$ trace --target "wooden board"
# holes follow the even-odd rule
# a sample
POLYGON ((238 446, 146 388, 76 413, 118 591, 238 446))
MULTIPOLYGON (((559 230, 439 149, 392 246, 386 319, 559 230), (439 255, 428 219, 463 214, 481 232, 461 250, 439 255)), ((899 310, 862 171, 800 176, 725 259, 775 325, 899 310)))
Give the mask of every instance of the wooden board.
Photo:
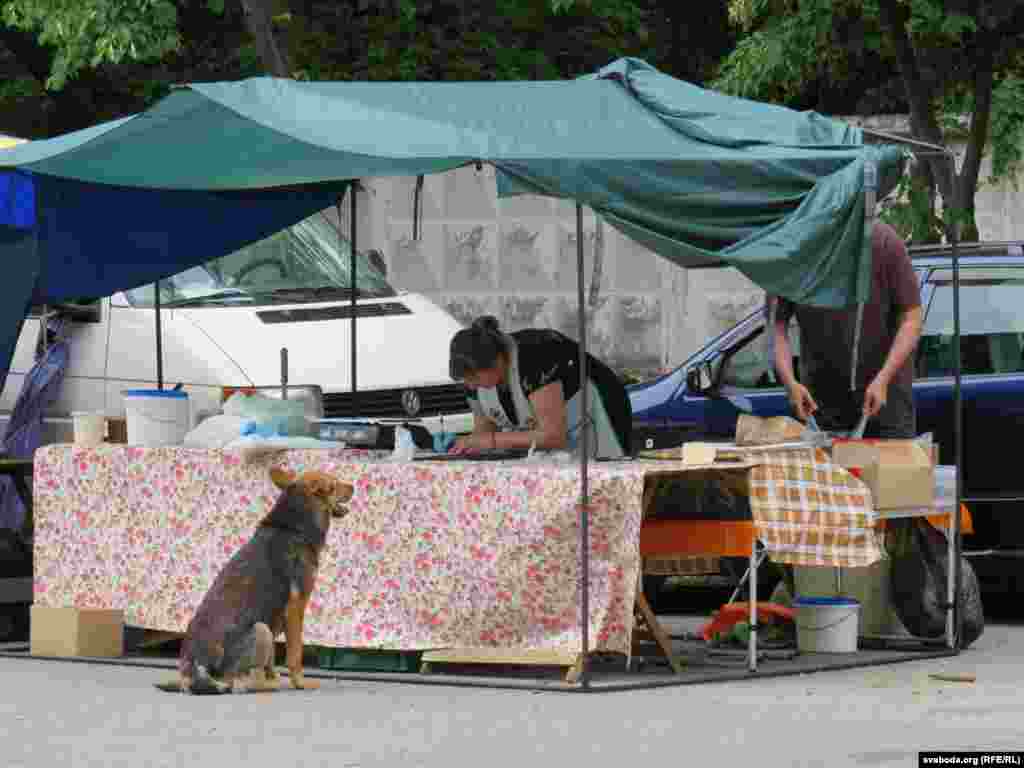
POLYGON ((433 664, 482 664, 520 666, 548 666, 569 668, 566 674, 566 682, 576 682, 582 669, 581 664, 581 654, 575 652, 540 649, 463 648, 438 650, 425 652, 421 658, 421 673, 427 674, 431 672, 433 664))

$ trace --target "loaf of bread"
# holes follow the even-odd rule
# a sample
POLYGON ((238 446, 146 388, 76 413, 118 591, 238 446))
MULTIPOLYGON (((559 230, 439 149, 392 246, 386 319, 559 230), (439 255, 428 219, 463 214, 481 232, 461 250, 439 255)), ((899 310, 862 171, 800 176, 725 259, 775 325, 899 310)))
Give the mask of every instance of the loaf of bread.
POLYGON ((766 445, 798 441, 802 439, 805 427, 802 423, 790 417, 782 416, 764 418, 742 413, 737 422, 735 443, 740 446, 766 445))

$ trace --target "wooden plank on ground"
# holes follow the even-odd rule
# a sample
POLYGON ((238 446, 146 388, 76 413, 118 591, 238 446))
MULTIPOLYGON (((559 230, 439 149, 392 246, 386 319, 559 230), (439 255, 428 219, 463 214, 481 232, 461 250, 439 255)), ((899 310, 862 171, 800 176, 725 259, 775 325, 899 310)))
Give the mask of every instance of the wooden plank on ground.
POLYGON ((575 652, 541 649, 464 648, 427 651, 421 656, 421 672, 427 674, 433 671, 432 664, 455 664, 470 665, 477 664, 519 666, 545 666, 569 668, 566 678, 567 682, 575 682, 573 672, 578 678, 580 654, 575 652))

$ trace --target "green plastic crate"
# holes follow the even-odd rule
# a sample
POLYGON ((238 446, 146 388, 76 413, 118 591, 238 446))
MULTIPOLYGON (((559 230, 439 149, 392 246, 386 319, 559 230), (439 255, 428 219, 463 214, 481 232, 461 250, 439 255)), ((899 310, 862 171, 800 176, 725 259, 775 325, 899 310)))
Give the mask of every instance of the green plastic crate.
POLYGON ((319 666, 323 669, 339 671, 408 673, 419 672, 422 651, 402 651, 367 649, 321 648, 319 652, 319 666))

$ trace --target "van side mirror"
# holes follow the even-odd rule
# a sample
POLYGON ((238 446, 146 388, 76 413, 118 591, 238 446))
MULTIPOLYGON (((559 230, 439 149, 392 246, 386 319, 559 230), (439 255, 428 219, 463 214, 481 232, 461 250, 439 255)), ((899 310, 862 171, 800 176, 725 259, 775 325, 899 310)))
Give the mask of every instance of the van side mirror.
POLYGON ((387 278, 387 266, 383 256, 380 250, 374 248, 367 251, 367 257, 374 268, 378 270, 383 277, 387 278))
POLYGON ((696 365, 687 372, 687 387, 692 394, 707 394, 712 390, 714 383, 714 379, 712 367, 710 362, 705 361, 696 365))

